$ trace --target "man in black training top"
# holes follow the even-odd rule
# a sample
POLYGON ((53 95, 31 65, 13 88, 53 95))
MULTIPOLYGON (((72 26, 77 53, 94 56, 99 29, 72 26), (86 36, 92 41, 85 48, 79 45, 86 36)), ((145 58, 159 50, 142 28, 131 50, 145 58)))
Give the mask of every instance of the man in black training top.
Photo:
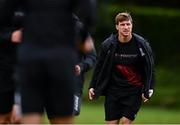
POLYGON ((42 123, 42 117, 45 109, 48 117, 51 123, 72 123, 73 121, 74 91, 75 80, 74 75, 74 67, 77 57, 75 46, 74 33, 74 26, 73 22, 72 13, 77 7, 77 5, 81 5, 79 11, 83 12, 83 20, 86 25, 90 25, 92 20, 92 16, 91 12, 92 10, 91 6, 94 0, 86 0, 86 2, 83 0, 42 0, 0 0, 0 25, 3 25, 7 20, 11 20, 14 11, 18 5, 22 4, 26 14, 24 21, 24 27, 22 33, 23 33, 21 45, 18 48, 18 65, 17 70, 18 82, 21 86, 22 112, 23 114, 22 123, 42 123))
POLYGON ((20 35, 21 37, 21 30, 19 24, 20 24, 19 20, 19 16, 15 16, 15 17, 13 20, 9 20, 4 23, 4 25, 0 25, 0 124, 11 123, 15 122, 11 120, 13 106, 14 104, 14 99, 15 83, 13 78, 14 70, 16 62, 16 56, 17 42, 18 44, 21 40, 20 35))
POLYGON ((123 12, 125 13, 120 13, 116 16, 115 20, 116 24, 116 28, 118 32, 117 34, 113 34, 102 43, 101 48, 97 62, 94 72, 92 81, 90 85, 89 94, 90 99, 96 98, 101 95, 105 95, 105 119, 107 122, 107 124, 119 124, 121 118, 123 124, 131 124, 135 118, 137 113, 140 108, 142 99, 145 103, 152 95, 154 87, 154 62, 151 48, 146 40, 142 37, 132 32, 132 28, 133 22, 131 17, 129 13, 123 12))
POLYGON ((75 66, 75 73, 77 80, 77 82, 75 86, 74 106, 74 113, 76 116, 80 114, 80 110, 82 101, 83 88, 84 84, 84 77, 85 73, 94 67, 96 60, 96 52, 94 47, 93 40, 87 29, 76 15, 73 15, 74 21, 75 21, 76 39, 76 44, 78 52, 78 61, 76 65, 75 66))

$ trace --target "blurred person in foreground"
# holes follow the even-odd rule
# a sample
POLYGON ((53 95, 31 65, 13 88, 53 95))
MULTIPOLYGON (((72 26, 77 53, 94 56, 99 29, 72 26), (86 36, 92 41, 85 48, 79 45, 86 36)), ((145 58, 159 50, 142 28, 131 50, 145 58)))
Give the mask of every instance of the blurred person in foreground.
POLYGON ((76 44, 78 56, 77 64, 75 66, 75 73, 77 82, 75 86, 74 104, 74 115, 77 116, 80 114, 80 110, 82 101, 83 88, 85 79, 84 76, 86 72, 87 72, 94 67, 96 60, 96 51, 94 45, 93 40, 88 30, 85 26, 76 15, 73 15, 73 18, 75 22, 76 41, 76 44))
POLYGON ((16 74, 17 78, 17 82, 20 83, 21 91, 20 89, 22 104, 22 112, 23 114, 22 123, 42 123, 42 116, 45 110, 49 119, 51 124, 62 123, 73 123, 74 89, 75 82, 74 73, 74 65, 77 59, 74 36, 74 26, 72 17, 72 13, 77 7, 79 5, 79 11, 82 11, 83 22, 87 25, 91 25, 92 18, 91 8, 96 1, 90 0, 85 1, 63 0, 55 0, 51 1, 47 0, 0 0, 0 25, 4 25, 7 20, 11 20, 13 13, 17 6, 22 5, 25 11, 26 15, 24 21, 24 26, 22 32, 22 42, 18 49, 18 64, 16 74))
POLYGON ((17 45, 21 40, 21 34, 22 34, 20 26, 17 24, 20 24, 19 20, 19 16, 17 16, 12 20, 8 20, 5 24, 0 26, 0 124, 10 123, 14 123, 14 119, 12 119, 12 114, 14 102, 15 83, 13 78, 15 65, 16 65, 16 60, 17 54, 16 56, 17 45))
POLYGON ((106 96, 105 97, 105 101, 104 105, 105 109, 105 119, 108 124, 119 124, 121 119, 122 124, 131 124, 140 108, 142 100, 145 102, 149 100, 153 93, 154 85, 154 61, 152 52, 151 48, 146 40, 142 37, 132 32, 133 25, 133 21, 131 16, 128 12, 124 12, 118 14, 115 19, 116 27, 118 34, 113 34, 109 37, 102 43, 100 51, 97 62, 89 89, 89 96, 90 100, 97 98, 102 95, 106 96))
MULTIPOLYGON (((80 109, 81 107, 83 90, 84 82, 85 78, 84 77, 85 73, 92 69, 95 64, 96 60, 96 49, 95 51, 93 40, 87 29, 80 20, 74 13, 73 15, 73 19, 75 22, 75 32, 76 40, 75 38, 76 43, 76 47, 78 56, 77 63, 74 68, 75 70, 75 74, 77 82, 75 85, 74 102, 74 115, 77 116, 80 114, 80 109)), ((19 123, 19 122, 22 117, 20 105, 21 103, 20 95, 18 91, 17 91, 15 95, 15 102, 13 115, 12 120, 13 118, 14 123, 19 123)))

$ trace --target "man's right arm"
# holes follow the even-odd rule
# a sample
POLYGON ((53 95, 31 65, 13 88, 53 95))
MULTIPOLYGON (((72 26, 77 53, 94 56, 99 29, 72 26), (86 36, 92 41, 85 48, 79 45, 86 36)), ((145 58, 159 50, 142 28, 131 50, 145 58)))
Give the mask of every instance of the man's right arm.
POLYGON ((97 59, 97 60, 93 73, 92 80, 90 84, 89 88, 94 88, 97 81, 98 74, 100 73, 102 67, 106 54, 105 50, 103 46, 101 46, 97 59))
POLYGON ((10 29, 2 30, 0 32, 0 43, 8 42, 19 43, 21 42, 22 34, 22 29, 8 28, 10 29))
POLYGON ((94 91, 98 78, 98 76, 102 68, 106 55, 106 46, 105 48, 104 44, 102 44, 98 55, 97 60, 93 73, 92 79, 90 83, 89 90, 89 99, 92 100, 94 95, 95 95, 94 91))
MULTIPOLYGON (((14 13, 16 8, 18 5, 20 1, 21 0, 0 0, 0 42, 7 42, 12 41, 12 36, 14 36, 13 33, 14 35, 14 31, 16 31, 16 28, 12 26, 10 26, 13 20, 14 13)), ((16 32, 15 35, 17 34, 16 32)))

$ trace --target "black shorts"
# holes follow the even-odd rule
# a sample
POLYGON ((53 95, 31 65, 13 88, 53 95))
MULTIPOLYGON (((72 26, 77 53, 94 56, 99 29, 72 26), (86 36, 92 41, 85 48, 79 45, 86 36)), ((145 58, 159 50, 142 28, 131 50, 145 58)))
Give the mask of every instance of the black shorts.
POLYGON ((12 90, 8 90, 6 91, 0 92, 0 113, 1 115, 6 114, 11 112, 13 107, 14 101, 14 90, 10 89, 12 90))
MULTIPOLYGON (((13 66, 11 67, 10 65, 10 67, 2 70, 2 68, 6 68, 4 67, 2 67, 0 71, 0 114, 6 114, 11 112, 12 110, 12 109, 14 102, 14 93, 15 87, 13 77, 13 66)), ((1 66, 3 66, 2 64, 1 66)))
POLYGON ((45 110, 49 118, 60 117, 68 116, 73 115, 74 97, 74 87, 75 81, 73 68, 75 63, 76 55, 74 50, 70 48, 60 48, 48 49, 50 50, 33 47, 32 48, 20 49, 19 56, 19 61, 17 71, 17 81, 21 84, 21 88, 20 93, 21 91, 22 113, 25 114, 34 113, 38 113, 42 114, 45 110))
POLYGON ((122 97, 120 96, 115 99, 116 98, 112 98, 113 95, 109 96, 106 96, 105 101, 105 105, 104 103, 105 109, 105 119, 106 121, 117 120, 122 119, 120 118, 125 117, 133 121, 135 119, 136 115, 139 110, 141 106, 142 99, 141 95, 141 91, 137 92, 139 93, 131 94, 126 94, 128 95, 124 94, 127 96, 122 96, 122 97))

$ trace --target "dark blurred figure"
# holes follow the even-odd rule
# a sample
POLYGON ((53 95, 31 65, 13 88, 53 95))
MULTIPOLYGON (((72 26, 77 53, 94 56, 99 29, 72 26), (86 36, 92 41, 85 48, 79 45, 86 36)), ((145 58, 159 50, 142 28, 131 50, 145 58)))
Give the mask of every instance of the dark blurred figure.
POLYGON ((23 31, 22 42, 18 50, 18 62, 17 75, 18 81, 21 85, 22 106, 23 118, 22 123, 42 123, 42 116, 45 108, 49 119, 51 123, 73 123, 74 90, 75 81, 74 77, 74 73, 73 69, 77 58, 77 54, 75 49, 74 30, 74 22, 72 17, 72 13, 79 5, 78 10, 79 15, 87 15, 81 17, 87 27, 92 24, 91 21, 94 20, 92 16, 93 15, 91 10, 94 5, 95 1, 91 0, 86 0, 86 2, 79 0, 52 0, 54 1, 46 0, 0 0, 0 27, 6 24, 7 20, 11 20, 14 10, 20 5, 22 5, 26 14, 24 21, 24 26, 23 31))
POLYGON ((82 100, 83 89, 84 83, 85 78, 84 77, 85 73, 94 67, 96 60, 96 51, 93 42, 93 40, 88 30, 85 26, 79 19, 76 15, 73 15, 73 18, 75 22, 75 26, 76 40, 76 45, 78 52, 78 58, 77 62, 75 66, 75 73, 77 81, 76 85, 75 86, 74 104, 74 113, 77 117, 80 113, 80 111, 82 100))
POLYGON ((16 64, 16 53, 17 45, 21 40, 21 33, 20 24, 23 24, 20 22, 19 21, 23 19, 19 19, 23 16, 18 16, 18 15, 13 17, 15 18, 12 20, 7 21, 6 24, 0 27, 0 101, 0 124, 7 123, 12 123, 15 121, 11 119, 13 105, 14 103, 14 97, 15 85, 13 77, 15 64, 16 64))

